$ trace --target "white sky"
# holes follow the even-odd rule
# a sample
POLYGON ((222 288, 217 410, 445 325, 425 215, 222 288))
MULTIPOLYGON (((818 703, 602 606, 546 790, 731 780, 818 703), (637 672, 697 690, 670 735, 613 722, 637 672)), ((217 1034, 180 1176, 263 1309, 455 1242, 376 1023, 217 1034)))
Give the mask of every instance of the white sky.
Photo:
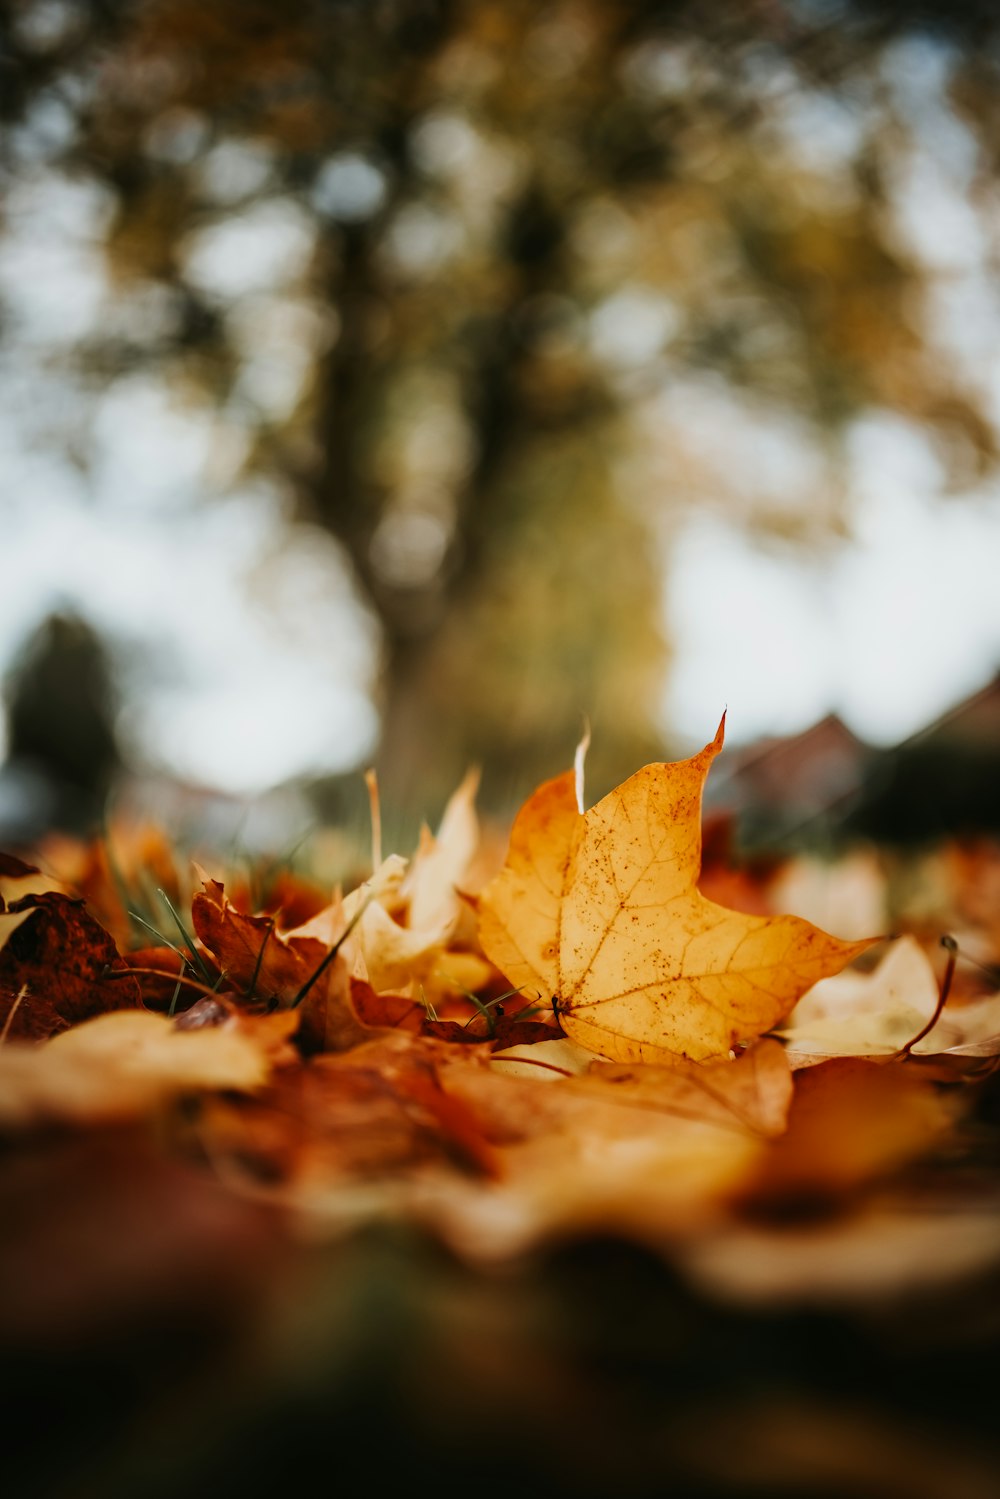
POLYGON ((179 400, 152 374, 121 375, 93 403, 60 365, 61 351, 102 324, 128 335, 131 318, 148 332, 151 317, 170 317, 170 307, 141 287, 130 297, 108 284, 100 249, 108 205, 100 190, 39 168, 27 171, 6 197, 4 233, 0 238, 0 297, 15 321, 17 336, 0 353, 0 675, 31 632, 52 609, 76 610, 108 636, 122 663, 124 743, 141 762, 206 786, 250 796, 297 774, 352 769, 374 751, 378 719, 370 697, 379 663, 376 628, 358 600, 345 559, 333 539, 317 528, 288 529, 286 497, 274 488, 240 486, 239 469, 247 441, 245 398, 267 415, 283 415, 296 396, 311 355, 330 333, 296 294, 312 244, 302 211, 274 200, 259 204, 217 239, 195 238, 186 250, 203 284, 231 296, 248 351, 233 411, 223 415, 179 400), (86 458, 86 464, 66 461, 67 438, 86 458))
POLYGON ((887 745, 908 736, 988 680, 1000 666, 1000 500, 932 504, 888 492, 868 511, 865 536, 812 566, 763 549, 718 521, 691 522, 674 552, 668 586, 667 619, 676 644, 676 665, 666 694, 665 718, 683 738, 700 743, 709 738, 723 708, 728 707, 727 728, 731 742, 802 729, 834 708, 863 739, 887 745))

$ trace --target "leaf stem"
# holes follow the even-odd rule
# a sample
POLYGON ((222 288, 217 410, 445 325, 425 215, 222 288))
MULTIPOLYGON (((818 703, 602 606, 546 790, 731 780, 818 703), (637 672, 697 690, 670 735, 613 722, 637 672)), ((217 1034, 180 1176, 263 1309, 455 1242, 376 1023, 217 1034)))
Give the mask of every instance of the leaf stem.
POLYGON ((369 799, 372 845, 372 856, 373 874, 378 871, 382 863, 382 833, 380 797, 376 771, 372 768, 365 772, 364 777, 369 799))
POLYGON ((940 1018, 949 994, 956 966, 958 951, 958 944, 952 936, 946 934, 940 939, 940 944, 948 953, 947 963, 940 984, 938 1001, 930 1018, 920 1031, 895 1054, 894 1060, 906 1060, 910 1055, 914 1046, 928 1035, 940 1018))
POLYGON ((140 974, 175 980, 184 987, 195 989, 208 996, 217 997, 218 979, 215 986, 210 986, 190 976, 152 968, 129 965, 123 969, 105 970, 102 976, 102 981, 112 981, 134 974, 140 974))
POLYGON ((493 1055, 486 1059, 491 1063, 499 1062, 522 1063, 554 1072, 565 1077, 570 1078, 574 1075, 568 1070, 552 1064, 537 1059, 520 1056, 511 1056, 493 1055))

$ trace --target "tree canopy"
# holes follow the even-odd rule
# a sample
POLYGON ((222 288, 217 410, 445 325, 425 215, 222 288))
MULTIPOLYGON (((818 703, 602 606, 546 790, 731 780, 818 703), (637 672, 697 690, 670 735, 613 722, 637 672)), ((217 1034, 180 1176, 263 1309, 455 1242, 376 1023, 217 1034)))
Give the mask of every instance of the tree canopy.
MULTIPOLYGON (((664 731, 658 707, 669 650, 661 614, 662 560, 679 517, 700 505, 806 545, 846 529, 843 465, 852 422, 867 411, 892 411, 929 434, 948 484, 965 489, 993 470, 999 452, 989 380, 962 330, 963 292, 990 279, 995 238, 1000 117, 994 7, 816 3, 668 5, 645 0, 571 0, 541 8, 524 0, 285 0, 146 0, 142 4, 24 0, 3 12, 2 170, 9 185, 53 174, 87 193, 110 288, 107 314, 53 340, 44 357, 63 362, 91 413, 123 382, 150 379, 213 426, 205 501, 252 480, 270 485, 293 520, 319 522, 342 544, 382 639, 382 771, 392 792, 450 786, 470 759, 484 763, 486 798, 507 796, 563 761, 586 713, 594 720, 598 785, 650 756, 664 731)), ((90 425, 80 418, 59 430, 78 465, 89 463, 90 425)), ((4 309, 8 350, 24 336, 15 304, 4 309)))

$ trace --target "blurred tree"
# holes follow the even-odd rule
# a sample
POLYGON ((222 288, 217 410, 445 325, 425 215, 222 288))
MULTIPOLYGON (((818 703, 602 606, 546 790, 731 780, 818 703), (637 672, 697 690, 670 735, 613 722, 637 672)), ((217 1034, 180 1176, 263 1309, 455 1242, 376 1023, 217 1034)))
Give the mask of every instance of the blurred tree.
POLYGON ((104 244, 120 313, 81 341, 74 356, 100 398, 109 380, 150 370, 179 398, 216 411, 220 448, 241 453, 238 472, 272 479, 300 517, 321 521, 342 541, 384 636, 382 776, 390 796, 447 790, 470 758, 485 764, 487 799, 506 799, 564 762, 586 712, 595 723, 594 780, 606 785, 655 752, 666 647, 660 620, 662 550, 684 501, 737 505, 718 480, 724 433, 689 446, 684 406, 666 422, 659 401, 695 377, 700 399, 743 388, 769 413, 790 414, 830 458, 819 482, 792 507, 777 502, 767 479, 740 473, 747 521, 805 541, 844 527, 836 441, 859 411, 885 407, 926 425, 956 485, 991 469, 999 453, 987 393, 929 347, 921 302, 935 269, 898 231, 899 186, 922 127, 919 100, 892 81, 909 66, 936 107, 976 145, 970 187, 985 192, 995 179, 1000 135, 994 7, 746 0, 666 5, 650 0, 385 0, 214 0, 144 0, 20 0, 0 15, 7 174, 44 160, 112 194, 104 244), (909 35, 925 39, 909 65, 897 45, 909 35))
POLYGON ((26 643, 5 682, 8 729, 8 764, 15 773, 24 771, 41 776, 52 792, 52 804, 44 808, 48 825, 89 832, 102 816, 105 798, 120 763, 114 727, 116 696, 110 663, 99 635, 84 621, 71 615, 54 615, 45 620, 26 643))

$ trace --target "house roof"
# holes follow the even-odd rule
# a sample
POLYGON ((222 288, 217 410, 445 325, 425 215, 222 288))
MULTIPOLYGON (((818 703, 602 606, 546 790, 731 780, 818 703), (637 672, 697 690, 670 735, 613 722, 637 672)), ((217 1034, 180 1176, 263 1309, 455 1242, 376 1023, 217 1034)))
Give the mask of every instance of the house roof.
POLYGON ((1000 672, 993 679, 976 692, 965 698, 903 742, 898 748, 927 744, 974 749, 1000 748, 1000 672))
POLYGON ((761 739, 736 751, 719 762, 720 773, 713 788, 710 778, 708 801, 737 810, 747 807, 817 812, 838 803, 860 785, 871 749, 833 712, 796 735, 761 739))

